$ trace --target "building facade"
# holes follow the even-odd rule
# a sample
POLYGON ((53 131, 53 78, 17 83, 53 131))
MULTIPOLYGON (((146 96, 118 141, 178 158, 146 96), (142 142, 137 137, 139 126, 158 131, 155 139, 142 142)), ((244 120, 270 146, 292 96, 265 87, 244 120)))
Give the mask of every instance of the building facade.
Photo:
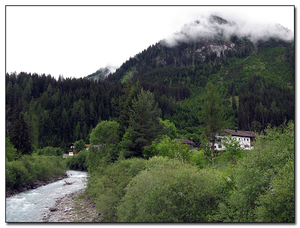
POLYGON ((229 135, 238 142, 239 142, 241 148, 245 150, 249 150, 253 149, 252 143, 255 137, 255 133, 250 131, 240 131, 236 129, 234 130, 227 129, 223 129, 224 135, 218 135, 217 137, 217 141, 214 146, 215 148, 215 150, 224 150, 226 149, 222 142, 223 140, 228 139, 228 135, 229 135))

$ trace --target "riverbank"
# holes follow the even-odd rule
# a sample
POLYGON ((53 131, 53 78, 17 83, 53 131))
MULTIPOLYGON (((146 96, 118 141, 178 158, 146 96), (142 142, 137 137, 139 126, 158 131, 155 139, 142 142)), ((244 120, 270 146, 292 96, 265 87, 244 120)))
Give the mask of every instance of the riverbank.
POLYGON ((25 186, 20 187, 16 189, 6 189, 6 197, 10 197, 17 194, 31 189, 35 189, 42 186, 61 180, 68 177, 68 176, 65 172, 64 174, 58 177, 49 179, 47 180, 41 181, 39 180, 29 184, 25 186))
POLYGON ((96 209, 94 203, 92 203, 88 196, 84 195, 84 189, 68 194, 61 198, 57 199, 54 207, 49 208, 49 212, 44 214, 43 222, 75 222, 79 223, 83 222, 87 223, 88 222, 102 222, 101 216, 96 209))

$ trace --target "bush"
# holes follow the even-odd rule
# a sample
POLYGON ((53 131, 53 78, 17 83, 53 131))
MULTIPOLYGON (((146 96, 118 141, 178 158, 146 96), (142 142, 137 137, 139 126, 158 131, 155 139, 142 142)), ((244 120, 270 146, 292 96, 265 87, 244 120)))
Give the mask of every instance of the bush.
POLYGON ((199 168, 199 169, 203 169, 204 167, 208 165, 208 163, 204 154, 204 150, 196 151, 195 149, 193 152, 192 150, 191 159, 191 164, 199 168))
POLYGON ((213 214, 222 195, 222 189, 224 186, 224 180, 219 176, 206 171, 198 172, 197 168, 173 159, 161 158, 153 158, 149 160, 149 168, 141 172, 130 181, 126 188, 126 193, 117 208, 118 221, 121 222, 207 222, 209 214, 213 214))
POLYGON ((77 154, 73 156, 68 156, 66 159, 66 164, 68 167, 70 169, 83 171, 87 171, 86 159, 87 157, 88 151, 84 149, 77 154))
POLYGON ((295 222, 295 190, 294 185, 295 181, 294 176, 294 160, 292 157, 286 164, 283 168, 278 170, 278 174, 274 177, 270 183, 270 187, 265 188, 265 192, 259 196, 256 202, 258 206, 255 208, 256 220, 258 222, 295 222))
POLYGON ((114 222, 117 220, 116 213, 116 208, 125 193, 125 188, 128 184, 131 179, 138 174, 141 170, 145 169, 147 160, 142 159, 132 158, 125 160, 119 160, 112 164, 108 166, 104 167, 99 167, 98 171, 91 173, 91 175, 88 179, 88 183, 87 187, 86 192, 94 201, 96 203, 96 207, 100 212, 104 214, 104 222, 114 222))
POLYGON ((171 159, 176 158, 182 161, 189 161, 191 157, 190 146, 177 141, 176 139, 172 140, 171 139, 171 138, 165 135, 163 135, 161 139, 158 139, 152 142, 152 144, 150 147, 146 147, 143 151, 143 157, 148 158, 154 155, 166 157, 171 158, 171 159))
MULTIPOLYGON (((233 191, 219 206, 219 212, 215 218, 214 221, 237 222, 251 222, 262 221, 262 216, 267 216, 263 221, 273 222, 275 219, 270 216, 265 209, 276 211, 276 220, 278 223, 280 219, 280 213, 284 214, 284 210, 279 213, 273 206, 277 205, 278 208, 288 208, 291 213, 290 206, 281 205, 283 201, 282 197, 272 196, 268 196, 265 189, 270 189, 271 186, 278 185, 276 190, 280 195, 286 190, 286 203, 293 203, 290 199, 290 193, 294 188, 294 184, 286 185, 282 176, 292 173, 291 167, 295 165, 289 161, 294 157, 294 124, 291 122, 286 125, 266 129, 264 134, 258 136, 253 144, 254 149, 250 151, 247 155, 238 161, 234 169, 235 175, 230 177, 235 183, 233 191), (282 173, 284 169, 286 173, 282 173), (283 190, 280 193, 279 189, 283 190), (269 206, 272 202, 272 207, 269 206)), ((287 217, 291 220, 289 216, 283 216, 281 222, 285 222, 287 217)), ((288 177, 292 180, 293 176, 288 177)))
POLYGON ((13 162, 8 162, 6 165, 6 188, 10 188, 15 189, 27 184, 28 184, 29 175, 28 171, 25 167, 21 161, 11 161, 13 162))
POLYGON ((45 180, 56 177, 63 174, 66 169, 66 167, 61 157, 53 156, 38 156, 24 155, 18 160, 10 162, 6 162, 6 188, 15 189, 31 183, 38 180, 45 180))
POLYGON ((13 143, 12 145, 8 136, 6 139, 6 159, 9 161, 13 161, 17 159, 18 157, 19 159, 20 154, 18 153, 16 148, 13 145, 13 143))

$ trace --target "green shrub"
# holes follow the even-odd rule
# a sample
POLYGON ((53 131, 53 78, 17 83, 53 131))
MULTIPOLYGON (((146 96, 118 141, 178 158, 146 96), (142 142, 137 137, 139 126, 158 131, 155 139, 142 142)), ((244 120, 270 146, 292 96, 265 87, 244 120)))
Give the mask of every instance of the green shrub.
POLYGON ((15 148, 13 144, 11 144, 10 139, 8 136, 6 139, 6 159, 9 161, 13 161, 17 159, 18 157, 19 159, 20 154, 18 153, 16 148, 15 148))
POLYGON ((176 139, 172 140, 171 139, 171 138, 166 135, 163 135, 161 139, 158 139, 152 142, 152 144, 150 147, 146 147, 143 151, 143 155, 146 159, 154 155, 166 157, 171 158, 171 159, 176 158, 182 161, 189 161, 191 157, 190 146, 177 141, 176 139))
POLYGON ((140 173, 130 181, 126 188, 126 193, 117 208, 118 222, 207 222, 209 214, 213 214, 222 195, 222 189, 225 183, 224 179, 217 175, 206 171, 198 172, 197 168, 173 159, 159 158, 153 158, 149 160, 150 167, 140 173))
POLYGON ((94 201, 96 203, 96 207, 100 212, 104 214, 104 222, 114 222, 117 220, 116 213, 116 207, 125 193, 125 188, 128 184, 131 179, 138 174, 141 170, 145 169, 147 160, 142 159, 132 158, 125 160, 119 160, 112 164, 105 167, 100 167, 97 172, 93 172, 88 179, 88 183, 87 187, 86 192, 94 201))
POLYGON ((294 176, 294 158, 291 158, 286 164, 283 168, 278 170, 278 174, 274 177, 270 183, 269 187, 266 187, 264 193, 259 196, 256 202, 257 207, 255 208, 256 220, 258 222, 295 222, 295 190, 294 185, 295 181, 294 176))
POLYGON ((17 160, 17 161, 8 162, 6 165, 6 186, 7 188, 11 188, 13 189, 18 188, 29 183, 28 181, 29 177, 29 175, 28 171, 25 167, 22 162, 17 160))
POLYGON ((66 164, 70 170, 71 169, 76 170, 85 171, 87 170, 86 159, 88 152, 88 151, 84 149, 77 154, 73 156, 68 156, 66 159, 66 164))
POLYGON ((53 156, 39 156, 23 155, 19 160, 8 162, 6 162, 6 188, 15 189, 31 183, 38 180, 45 180, 56 177, 63 174, 66 170, 66 166, 61 157, 53 156))
MULTIPOLYGON (((219 206, 219 213, 215 216, 214 221, 237 222, 251 222, 262 221, 262 217, 265 213, 266 217, 263 221, 271 222, 275 221, 265 209, 277 211, 276 221, 279 222, 280 214, 274 207, 284 208, 282 196, 279 197, 275 196, 269 197, 266 193, 266 189, 270 189, 271 186, 278 184, 276 191, 280 189, 286 191, 286 202, 292 203, 290 199, 290 193, 294 188, 293 184, 285 185, 281 175, 285 175, 292 172, 291 168, 295 165, 289 162, 294 156, 294 124, 291 122, 286 125, 265 129, 265 133, 258 136, 253 144, 254 149, 249 152, 249 154, 238 161, 234 169, 235 175, 230 177, 235 183, 232 193, 222 201, 219 206), (274 208, 269 207, 272 202, 274 208), (285 170, 286 173, 280 173, 285 170)), ((286 222, 285 218, 290 216, 283 216, 281 222, 286 222)), ((292 180, 293 176, 288 177, 292 180)), ((279 191, 278 194, 283 194, 279 191)))
POLYGON ((191 164, 199 168, 200 169, 201 169, 208 165, 207 163, 208 163, 204 154, 204 150, 196 151, 195 149, 193 152, 192 150, 191 159, 191 164))

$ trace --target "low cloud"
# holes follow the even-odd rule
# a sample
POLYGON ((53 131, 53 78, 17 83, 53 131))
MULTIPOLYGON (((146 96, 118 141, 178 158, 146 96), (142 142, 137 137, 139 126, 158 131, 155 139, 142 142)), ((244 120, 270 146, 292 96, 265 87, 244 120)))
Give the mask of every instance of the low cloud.
POLYGON ((171 36, 164 40, 164 43, 168 46, 174 46, 181 42, 186 42, 195 41, 201 39, 211 38, 215 37, 228 39, 232 35, 236 35, 239 37, 246 37, 250 39, 254 43, 260 40, 265 40, 271 37, 278 38, 288 41, 294 40, 294 33, 281 25, 276 23, 252 23, 249 21, 234 19, 234 21, 230 21, 220 17, 210 15, 212 16, 204 16, 197 20, 183 26, 180 31, 171 36))
POLYGON ((105 68, 106 68, 110 71, 109 72, 106 76, 105 74, 105 77, 109 75, 109 73, 113 73, 120 67, 115 65, 109 64, 107 64, 105 68))

